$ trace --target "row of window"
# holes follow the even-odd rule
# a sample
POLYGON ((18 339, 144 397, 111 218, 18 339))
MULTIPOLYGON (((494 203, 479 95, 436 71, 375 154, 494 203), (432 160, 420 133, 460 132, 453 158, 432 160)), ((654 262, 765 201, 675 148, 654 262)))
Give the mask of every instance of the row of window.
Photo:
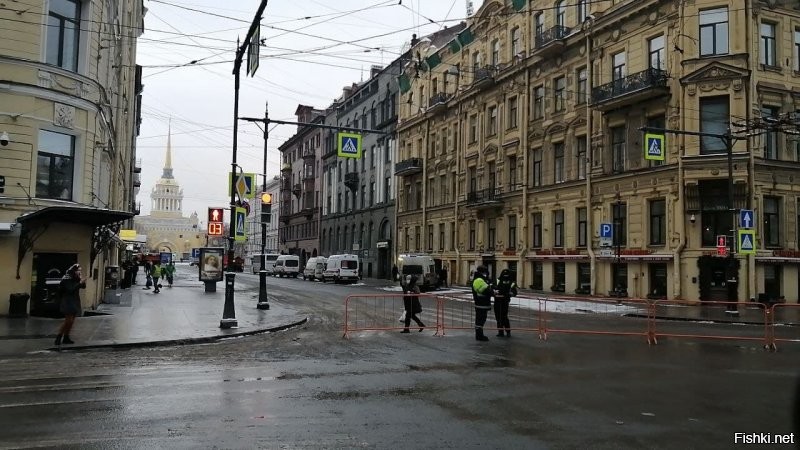
MULTIPOLYGON (((667 265, 663 263, 648 263, 647 268, 648 285, 647 292, 650 297, 665 297, 667 293, 667 265)), ((567 276, 567 263, 559 261, 549 262, 551 266, 551 278, 548 290, 555 292, 565 292, 567 276)), ((591 289, 591 270, 590 263, 576 263, 574 274, 577 288, 575 293, 589 294, 591 289)), ((611 273, 611 284, 616 292, 627 292, 628 287, 627 264, 615 264, 611 273)), ((540 261, 531 261, 532 281, 530 288, 536 290, 545 290, 544 269, 545 262, 540 261)))
POLYGON ((375 235, 375 225, 373 221, 368 224, 362 223, 356 226, 356 224, 341 226, 337 226, 334 233, 334 228, 323 229, 320 245, 323 253, 334 254, 341 252, 347 252, 371 248, 374 243, 373 236, 383 240, 391 240, 391 227, 388 221, 384 221, 381 226, 380 235, 375 235))
POLYGON ((336 200, 336 209, 333 211, 332 196, 329 194, 326 199, 326 214, 332 214, 345 212, 374 207, 379 204, 384 204, 390 202, 391 181, 391 177, 385 177, 383 189, 382 198, 378 198, 376 188, 376 182, 372 181, 369 184, 369 192, 367 192, 367 187, 363 183, 360 187, 360 195, 358 190, 352 191, 348 188, 343 189, 343 192, 337 193, 336 200))

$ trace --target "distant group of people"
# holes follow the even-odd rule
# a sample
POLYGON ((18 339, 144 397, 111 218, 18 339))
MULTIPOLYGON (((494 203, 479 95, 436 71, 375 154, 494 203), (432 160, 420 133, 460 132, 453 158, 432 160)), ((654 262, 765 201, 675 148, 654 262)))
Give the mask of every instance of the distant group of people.
POLYGON ((173 285, 174 277, 176 270, 174 263, 171 261, 162 266, 161 261, 156 261, 152 263, 146 260, 143 266, 146 279, 146 283, 143 289, 148 290, 152 287, 154 294, 158 294, 163 286, 160 282, 161 279, 166 280, 170 289, 173 285))

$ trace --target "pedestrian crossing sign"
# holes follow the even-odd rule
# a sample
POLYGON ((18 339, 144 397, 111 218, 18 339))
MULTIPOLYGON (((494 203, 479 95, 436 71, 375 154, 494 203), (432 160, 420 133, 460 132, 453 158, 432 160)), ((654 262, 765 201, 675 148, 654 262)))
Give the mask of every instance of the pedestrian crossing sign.
POLYGON ((235 207, 235 214, 236 218, 235 223, 235 233, 234 237, 236 242, 242 242, 246 241, 246 218, 247 216, 246 209, 241 207, 235 207))
POLYGON ((338 132, 337 137, 337 142, 338 156, 345 158, 353 158, 360 159, 362 154, 362 135, 355 133, 338 132))
POLYGON ((665 136, 662 134, 657 134, 647 133, 645 136, 645 160, 665 161, 665 150, 664 146, 665 142, 665 136))
POLYGON ((739 229, 738 232, 738 253, 743 254, 756 254, 755 235, 755 231, 751 229, 739 229))

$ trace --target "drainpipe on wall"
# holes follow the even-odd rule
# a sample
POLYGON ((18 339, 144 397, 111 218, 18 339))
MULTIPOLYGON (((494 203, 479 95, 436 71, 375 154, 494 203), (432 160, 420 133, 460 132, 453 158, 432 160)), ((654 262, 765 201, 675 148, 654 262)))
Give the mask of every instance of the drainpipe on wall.
MULTIPOLYGON (((456 165, 454 197, 454 217, 453 224, 455 227, 453 234, 455 240, 452 244, 456 254, 456 267, 454 271, 451 266, 449 275, 453 279, 448 281, 452 284, 455 282, 460 282, 460 275, 461 255, 458 243, 459 241, 459 231, 460 227, 458 218, 459 202, 458 187, 459 189, 459 179, 461 171, 461 162, 463 158, 463 153, 459 154, 465 147, 460 143, 464 138, 463 126, 464 122, 462 108, 462 101, 458 102, 458 120, 459 142, 453 142, 456 147, 455 151, 456 165)), ((457 84, 455 96, 458 94, 458 82, 457 84)))
POLYGON ((586 109, 586 155, 585 165, 586 187, 587 231, 587 252, 590 258, 590 295, 595 295, 596 291, 597 268, 596 256, 592 244, 594 232, 593 219, 592 196, 592 163, 594 159, 592 144, 593 124, 593 110, 591 106, 591 94, 593 83, 593 68, 591 55, 592 51, 592 42, 591 38, 593 22, 593 18, 587 18, 584 24, 584 30, 586 34, 586 39, 585 43, 586 51, 587 76, 586 109))

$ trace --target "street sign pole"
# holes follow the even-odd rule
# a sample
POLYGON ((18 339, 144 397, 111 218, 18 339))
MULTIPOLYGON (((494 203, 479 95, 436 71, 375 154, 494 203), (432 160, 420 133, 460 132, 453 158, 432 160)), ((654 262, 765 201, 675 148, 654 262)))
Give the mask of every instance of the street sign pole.
MULTIPOLYGON (((261 252, 259 278, 259 291, 257 309, 262 310, 268 310, 270 306, 269 304, 266 285, 266 271, 265 267, 266 259, 265 250, 266 252, 266 239, 267 225, 263 218, 263 214, 264 202, 259 198, 261 206, 261 252)), ((262 198, 266 190, 268 142, 269 132, 268 123, 269 119, 268 108, 268 103, 265 108, 264 131, 264 151, 262 177, 263 177, 262 190, 262 198)))

